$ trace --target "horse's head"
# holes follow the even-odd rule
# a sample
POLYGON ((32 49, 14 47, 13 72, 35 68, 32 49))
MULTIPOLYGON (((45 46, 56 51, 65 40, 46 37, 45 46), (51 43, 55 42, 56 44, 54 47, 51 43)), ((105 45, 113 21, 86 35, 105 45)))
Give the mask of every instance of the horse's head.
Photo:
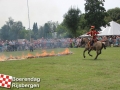
POLYGON ((81 46, 84 45, 88 44, 89 40, 88 38, 82 38, 81 41, 81 46))
POLYGON ((81 45, 85 44, 84 38, 81 38, 81 45))

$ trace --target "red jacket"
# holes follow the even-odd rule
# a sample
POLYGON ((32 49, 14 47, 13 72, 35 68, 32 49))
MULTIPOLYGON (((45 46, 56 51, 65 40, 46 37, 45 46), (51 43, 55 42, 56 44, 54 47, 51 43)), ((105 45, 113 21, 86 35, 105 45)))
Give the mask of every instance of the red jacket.
POLYGON ((97 34, 98 34, 100 33, 95 30, 91 30, 91 31, 87 33, 87 35, 91 35, 92 39, 97 39, 97 34))

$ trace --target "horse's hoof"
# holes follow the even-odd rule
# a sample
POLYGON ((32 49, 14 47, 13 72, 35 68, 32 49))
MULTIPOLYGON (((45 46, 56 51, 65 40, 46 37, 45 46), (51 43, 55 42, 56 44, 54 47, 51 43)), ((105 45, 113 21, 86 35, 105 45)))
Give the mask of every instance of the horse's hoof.
POLYGON ((97 58, 93 59, 96 60, 96 59, 97 58))
POLYGON ((84 57, 85 59, 85 56, 84 57))

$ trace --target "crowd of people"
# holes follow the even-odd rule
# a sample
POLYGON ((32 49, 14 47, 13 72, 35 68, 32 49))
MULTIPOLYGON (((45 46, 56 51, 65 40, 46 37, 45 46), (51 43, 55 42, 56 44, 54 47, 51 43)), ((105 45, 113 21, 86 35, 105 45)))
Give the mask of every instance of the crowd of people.
POLYGON ((58 48, 68 48, 69 46, 69 38, 64 39, 66 38, 58 39, 47 39, 41 38, 41 39, 29 41, 27 40, 14 40, 8 41, 10 40, 2 41, 1 39, 0 44, 0 50, 1 52, 6 51, 18 51, 29 50, 30 48, 30 51, 33 51, 33 49, 43 49, 58 48))
MULTIPOLYGON (((1 39, 0 44, 0 50, 1 52, 6 51, 20 51, 29 50, 33 48, 34 49, 45 49, 60 48, 76 48, 85 46, 81 44, 82 38, 83 37, 78 37, 76 38, 66 38, 56 39, 58 38, 54 39, 46 39, 42 38, 37 40, 34 40, 31 42, 27 40, 21 40, 23 41, 16 40, 7 41, 9 40, 2 41, 1 39)), ((106 44, 106 46, 120 46, 120 36, 98 36, 97 39, 98 40, 102 42, 105 42, 106 44)), ((32 49, 31 51, 33 51, 32 49)))
POLYGON ((111 47, 115 46, 116 47, 120 47, 120 36, 116 35, 118 36, 103 36, 103 40, 102 37, 98 37, 98 40, 102 40, 100 41, 105 40, 106 44, 106 46, 110 46, 111 47))

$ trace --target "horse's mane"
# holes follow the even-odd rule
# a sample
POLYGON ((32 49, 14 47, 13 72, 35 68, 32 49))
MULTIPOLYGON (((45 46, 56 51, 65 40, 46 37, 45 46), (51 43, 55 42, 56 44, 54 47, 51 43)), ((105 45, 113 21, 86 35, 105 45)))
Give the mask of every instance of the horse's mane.
POLYGON ((89 39, 85 37, 81 39, 81 46, 84 45, 86 45, 88 43, 89 39))
POLYGON ((84 38, 82 38, 82 40, 84 43, 88 43, 90 40, 86 37, 84 38))

